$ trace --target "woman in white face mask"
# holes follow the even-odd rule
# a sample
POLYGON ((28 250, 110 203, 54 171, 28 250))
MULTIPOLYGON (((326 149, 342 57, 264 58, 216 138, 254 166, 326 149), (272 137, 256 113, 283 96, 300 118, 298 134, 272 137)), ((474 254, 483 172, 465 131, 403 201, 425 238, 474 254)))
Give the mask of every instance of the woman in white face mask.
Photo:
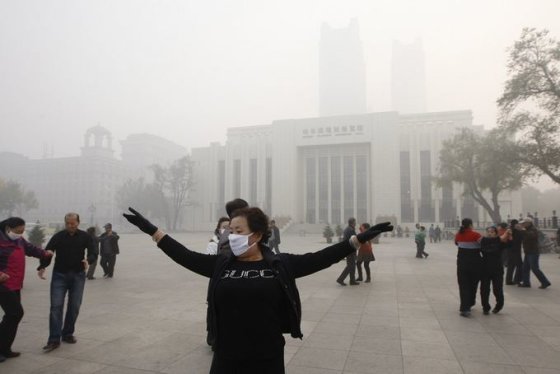
POLYGON ((177 263, 199 274, 210 278, 208 297, 208 322, 209 334, 215 338, 213 342, 214 354, 210 374, 284 374, 284 333, 290 333, 293 338, 303 337, 300 327, 301 317, 301 304, 295 279, 322 270, 339 261, 357 249, 359 245, 392 228, 389 222, 377 225, 347 241, 340 242, 317 252, 298 255, 287 253, 274 254, 265 244, 269 234, 268 217, 258 208, 244 208, 235 210, 231 215, 229 241, 231 252, 212 256, 191 251, 160 230, 133 209, 129 208, 132 214, 123 214, 127 220, 152 237, 163 251, 177 263))
POLYGON ((8 358, 18 357, 21 353, 12 351, 12 344, 15 338, 18 326, 24 312, 22 307, 20 291, 23 285, 23 281, 25 272, 25 256, 30 256, 38 258, 49 257, 53 254, 51 251, 46 251, 33 245, 25 240, 22 236, 25 229, 25 221, 18 217, 10 217, 0 223, 0 305, 4 311, 5 315, 0 323, 0 363, 8 358))
POLYGON ((218 245, 221 239, 222 235, 229 228, 230 220, 228 217, 221 217, 218 221, 217 225, 213 233, 213 235, 208 244, 206 250, 207 254, 216 255, 218 251, 218 245))

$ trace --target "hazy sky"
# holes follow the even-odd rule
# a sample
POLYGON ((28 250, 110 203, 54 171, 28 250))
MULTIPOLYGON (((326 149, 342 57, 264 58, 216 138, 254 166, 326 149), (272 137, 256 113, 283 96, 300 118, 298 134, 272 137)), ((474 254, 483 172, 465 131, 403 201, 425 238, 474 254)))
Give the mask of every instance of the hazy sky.
POLYGON ((44 144, 54 147, 54 157, 79 155, 86 128, 100 124, 111 131, 115 140, 121 140, 131 133, 145 132, 160 135, 187 147, 205 146, 212 141, 225 141, 226 127, 267 124, 276 119, 318 116, 318 47, 322 21, 336 27, 347 26, 351 18, 358 18, 366 62, 369 112, 390 110, 390 65, 392 40, 409 42, 422 37, 426 57, 427 107, 429 111, 472 109, 475 123, 493 127, 496 117, 495 99, 500 95, 506 75, 506 50, 519 36, 523 27, 549 28, 555 38, 560 38, 560 0, 494 0, 478 1, 427 0, 345 1, 322 0, 244 1, 133 0, 49 1, 5 0, 0 6, 0 150, 18 152, 33 158, 41 158, 44 144))

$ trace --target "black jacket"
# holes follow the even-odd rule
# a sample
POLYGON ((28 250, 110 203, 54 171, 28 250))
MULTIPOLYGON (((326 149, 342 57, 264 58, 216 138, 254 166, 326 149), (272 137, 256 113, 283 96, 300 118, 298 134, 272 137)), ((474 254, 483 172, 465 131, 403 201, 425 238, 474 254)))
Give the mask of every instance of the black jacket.
POLYGON ((107 255, 115 255, 120 253, 119 248, 118 241, 120 237, 117 233, 113 231, 111 236, 106 234, 108 233, 104 233, 99 237, 100 247, 100 252, 102 256, 107 255))
MULTIPOLYGON (((284 253, 274 255, 267 246, 262 246, 264 258, 275 273, 278 280, 281 284, 288 302, 289 308, 286 313, 289 317, 286 325, 281 328, 295 338, 301 338, 303 335, 301 331, 301 303, 295 279, 301 277, 306 276, 326 268, 346 257, 350 253, 355 253, 355 248, 346 240, 316 252, 299 255, 284 253)), ((223 272, 229 263, 237 259, 232 255, 208 255, 192 251, 183 246, 168 235, 159 240, 158 247, 172 259, 179 264, 196 273, 211 278, 208 291, 208 331, 214 337, 218 336, 214 295, 218 283, 223 272)))

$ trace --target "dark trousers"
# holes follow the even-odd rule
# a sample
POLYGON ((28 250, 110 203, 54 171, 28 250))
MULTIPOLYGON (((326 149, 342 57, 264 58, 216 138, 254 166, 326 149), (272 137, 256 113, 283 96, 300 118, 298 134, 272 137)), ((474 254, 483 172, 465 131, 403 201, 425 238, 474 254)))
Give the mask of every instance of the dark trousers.
POLYGON ((108 254, 106 255, 102 255, 101 258, 100 264, 104 271, 104 275, 111 277, 113 276, 115 264, 116 262, 116 254, 108 254))
POLYGON ((499 309, 503 308, 504 303, 503 282, 503 277, 504 273, 502 263, 501 265, 500 259, 496 259, 494 263, 490 264, 486 263, 483 266, 483 271, 480 283, 481 303, 484 310, 490 310, 491 308, 489 301, 490 292, 490 288, 492 285, 492 291, 496 300, 495 308, 499 309))
POLYGON ((210 371, 210 374, 285 374, 284 361, 284 355, 283 352, 272 359, 261 359, 255 358, 248 360, 241 360, 220 358, 218 354, 214 354, 210 371))
POLYGON ((422 257, 427 255, 428 254, 424 251, 425 247, 425 242, 416 242, 417 252, 416 257, 419 258, 424 258, 422 257))
POLYGON ((506 284, 510 284, 519 283, 522 281, 522 260, 521 253, 517 251, 509 251, 507 254, 507 269, 505 279, 506 284))
POLYGON ((349 274, 351 284, 355 282, 355 275, 356 259, 356 255, 357 254, 353 253, 346 257, 346 266, 342 273, 340 275, 337 280, 341 282, 343 282, 349 274))
POLYGON ((60 342, 61 337, 74 335, 75 326, 82 300, 85 281, 85 271, 77 272, 59 273, 53 271, 50 290, 51 302, 49 324, 49 328, 50 332, 48 342, 60 342), (64 321, 63 318, 63 311, 65 298, 68 292, 68 301, 64 321))
POLYGON ((362 263, 363 262, 365 271, 366 273, 366 280, 371 280, 371 276, 370 267, 369 265, 370 261, 362 261, 357 261, 356 266, 358 274, 358 280, 362 280, 363 279, 362 266, 361 267, 362 263))
POLYGON ((97 259, 96 259, 90 264, 89 265, 87 273, 87 277, 88 279, 92 279, 94 278, 94 274, 97 264, 97 259))
POLYGON ((0 292, 0 305, 4 312, 4 315, 0 324, 0 354, 9 353, 10 351, 16 335, 19 323, 24 315, 24 311, 21 302, 21 297, 19 289, 18 291, 6 291, 0 292))
POLYGON ((476 301, 476 294, 481 274, 481 266, 482 268, 481 258, 478 252, 470 254, 465 254, 459 253, 457 259, 457 275, 460 299, 460 311, 469 311, 471 307, 475 305, 476 301))
POLYGON ((523 263, 523 285, 530 285, 530 272, 532 271, 540 282, 542 286, 546 286, 550 285, 550 281, 546 277, 540 269, 539 264, 539 260, 540 254, 536 253, 537 254, 526 254, 523 263))

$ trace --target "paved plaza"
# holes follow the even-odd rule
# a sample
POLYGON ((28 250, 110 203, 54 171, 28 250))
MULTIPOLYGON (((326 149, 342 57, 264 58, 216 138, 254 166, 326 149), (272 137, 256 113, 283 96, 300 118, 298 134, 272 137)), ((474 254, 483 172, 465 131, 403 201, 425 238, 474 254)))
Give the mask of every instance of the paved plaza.
MULTIPOLYGON (((470 319, 458 316, 458 290, 455 272, 456 247, 449 241, 427 245, 426 250, 430 255, 427 260, 415 258, 415 247, 412 238, 382 238, 380 244, 374 246, 373 283, 343 287, 334 282, 344 267, 345 260, 321 272, 298 280, 303 310, 303 341, 286 336, 285 362, 288 374, 431 373, 509 373, 545 374, 560 373, 560 260, 556 254, 541 255, 541 267, 553 284, 549 289, 539 290, 536 278, 532 277, 533 289, 505 286, 506 305, 499 315, 484 316, 478 303, 470 319)), ((35 273, 36 259, 28 258, 26 279, 21 298, 26 312, 13 348, 23 356, 0 363, 0 374, 36 374, 144 374, 155 373, 178 374, 204 374, 209 372, 211 352, 205 342, 206 294, 208 280, 177 265, 159 250, 146 234, 122 235, 114 279, 103 279, 100 267, 96 272, 97 279, 87 283, 76 333, 78 344, 64 344, 58 349, 45 355, 41 349, 48 337, 49 281, 40 280, 35 273)), ((326 244, 319 235, 302 237, 284 235, 280 249, 297 254, 322 249, 326 244)), ((172 235, 188 247, 203 251, 209 236, 208 232, 172 235)), ((49 279, 52 266, 48 270, 49 279)))

